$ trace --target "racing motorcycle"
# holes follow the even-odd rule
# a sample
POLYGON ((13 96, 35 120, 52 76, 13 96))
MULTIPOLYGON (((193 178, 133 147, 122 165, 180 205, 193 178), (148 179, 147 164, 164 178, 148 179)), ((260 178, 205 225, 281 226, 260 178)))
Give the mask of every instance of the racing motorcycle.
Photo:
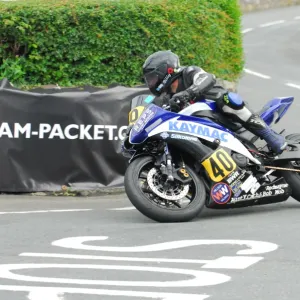
MULTIPOLYGON (((267 144, 259 145, 261 139, 245 129, 242 125, 227 118, 219 111, 214 101, 206 100, 195 103, 191 102, 184 105, 178 113, 171 112, 169 106, 165 105, 161 107, 152 103, 154 97, 142 95, 133 99, 132 108, 129 114, 129 124, 122 146, 123 155, 129 157, 128 165, 124 180, 125 191, 130 201, 137 210, 147 217, 158 222, 187 222, 193 219, 206 207, 212 209, 224 209, 237 208, 276 203, 286 201, 291 195, 295 200, 300 201, 300 134, 291 134, 286 137, 289 144, 287 149, 281 155, 274 155, 267 144)), ((285 97, 272 99, 258 113, 268 125, 272 126, 280 121, 294 101, 294 97, 285 97)))

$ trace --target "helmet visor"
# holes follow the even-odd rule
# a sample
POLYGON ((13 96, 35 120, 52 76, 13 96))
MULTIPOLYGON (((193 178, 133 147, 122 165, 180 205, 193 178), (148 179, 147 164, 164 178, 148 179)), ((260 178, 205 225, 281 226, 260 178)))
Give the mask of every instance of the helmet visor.
MULTIPOLYGON (((154 90, 155 89, 161 84, 168 73, 168 71, 167 64, 163 64, 159 66, 156 69, 151 72, 147 73, 144 77, 147 84, 149 88, 150 89, 154 90)), ((165 86, 165 83, 164 84, 165 86)))
POLYGON ((157 87, 159 83, 160 79, 158 74, 157 74, 155 70, 149 73, 144 76, 146 83, 149 89, 153 89, 157 87))

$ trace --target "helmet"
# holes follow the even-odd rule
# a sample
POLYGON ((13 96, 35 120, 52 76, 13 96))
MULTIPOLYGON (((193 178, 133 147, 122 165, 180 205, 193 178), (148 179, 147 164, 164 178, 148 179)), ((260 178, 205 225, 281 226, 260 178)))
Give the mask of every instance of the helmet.
POLYGON ((179 75, 180 68, 180 64, 179 57, 175 54, 168 50, 166 51, 159 51, 154 53, 148 57, 144 63, 143 68, 143 72, 144 78, 148 87, 153 94, 158 96, 162 94, 162 92, 166 90, 179 75))

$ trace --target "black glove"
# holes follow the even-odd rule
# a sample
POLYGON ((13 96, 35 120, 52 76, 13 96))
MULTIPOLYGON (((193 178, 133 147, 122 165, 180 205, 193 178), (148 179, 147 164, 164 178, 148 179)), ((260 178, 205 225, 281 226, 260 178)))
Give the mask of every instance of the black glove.
POLYGON ((163 94, 157 97, 155 97, 155 100, 154 98, 153 103, 161 107, 164 105, 168 105, 169 103, 170 97, 171 96, 167 94, 163 94))
POLYGON ((177 111, 181 110, 181 105, 182 103, 186 103, 191 100, 192 100, 192 96, 189 92, 185 90, 185 91, 180 92, 176 94, 171 98, 169 102, 171 110, 173 111, 177 111))

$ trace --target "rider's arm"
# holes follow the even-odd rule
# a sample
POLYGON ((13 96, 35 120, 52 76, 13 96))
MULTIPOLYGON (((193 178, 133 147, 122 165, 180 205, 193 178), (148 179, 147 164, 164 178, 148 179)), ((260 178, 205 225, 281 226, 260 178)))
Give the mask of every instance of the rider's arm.
POLYGON ((186 82, 186 85, 189 86, 186 90, 191 95, 196 98, 199 97, 208 91, 212 88, 213 88, 216 83, 216 78, 214 74, 208 73, 202 69, 198 67, 194 66, 190 66, 192 67, 188 67, 185 71, 184 77, 186 82))

